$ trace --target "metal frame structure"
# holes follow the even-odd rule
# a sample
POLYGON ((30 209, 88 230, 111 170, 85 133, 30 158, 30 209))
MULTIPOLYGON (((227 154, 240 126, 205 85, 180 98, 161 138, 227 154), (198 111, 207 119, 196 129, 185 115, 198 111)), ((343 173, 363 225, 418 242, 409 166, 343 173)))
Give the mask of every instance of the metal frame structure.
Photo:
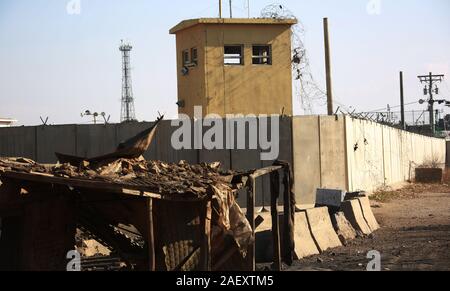
POLYGON ((121 118, 121 122, 131 122, 136 120, 134 102, 133 92, 132 88, 131 69, 130 57, 131 51, 133 47, 129 44, 122 41, 121 45, 119 49, 122 53, 122 70, 123 74, 122 79, 122 99, 121 118))

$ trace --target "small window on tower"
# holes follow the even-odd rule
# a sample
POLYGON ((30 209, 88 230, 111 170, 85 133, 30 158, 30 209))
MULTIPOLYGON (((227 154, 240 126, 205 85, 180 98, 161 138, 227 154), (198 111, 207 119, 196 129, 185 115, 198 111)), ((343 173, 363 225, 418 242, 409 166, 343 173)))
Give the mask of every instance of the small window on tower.
POLYGON ((197 48, 192 48, 191 51, 191 62, 193 65, 197 65, 198 63, 198 52, 197 48))
POLYGON ((184 65, 189 65, 190 61, 189 54, 189 50, 184 50, 182 53, 183 66, 184 65))
POLYGON ((243 46, 241 45, 235 45, 231 46, 225 46, 224 49, 224 64, 227 65, 242 65, 244 64, 243 51, 243 46))
POLYGON ((254 45, 253 48, 253 55, 252 57, 254 66, 255 65, 272 65, 272 55, 271 46, 269 45, 254 45))

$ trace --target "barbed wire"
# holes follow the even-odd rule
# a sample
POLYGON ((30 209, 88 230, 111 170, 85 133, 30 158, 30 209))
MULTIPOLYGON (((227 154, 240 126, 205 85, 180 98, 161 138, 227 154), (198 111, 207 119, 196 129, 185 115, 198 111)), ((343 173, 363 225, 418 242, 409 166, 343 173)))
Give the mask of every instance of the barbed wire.
POLYGON ((325 106, 327 101, 326 92, 318 84, 313 76, 304 40, 305 38, 305 30, 302 23, 285 5, 276 3, 267 6, 262 10, 261 15, 262 18, 282 19, 295 19, 298 23, 291 28, 292 34, 292 67, 294 79, 296 82, 294 83, 295 95, 300 102, 302 108, 306 113, 313 114, 315 106, 325 106))

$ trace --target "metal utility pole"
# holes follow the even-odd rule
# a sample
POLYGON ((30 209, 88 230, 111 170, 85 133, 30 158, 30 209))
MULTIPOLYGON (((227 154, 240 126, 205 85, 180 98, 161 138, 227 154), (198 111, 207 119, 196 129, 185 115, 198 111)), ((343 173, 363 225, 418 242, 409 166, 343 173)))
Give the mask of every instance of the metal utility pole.
POLYGON ((222 0, 219 0, 219 18, 222 18, 222 0))
POLYGON ((401 111, 401 126, 403 130, 406 130, 405 111, 404 91, 403 80, 403 73, 401 70, 400 75, 400 87, 401 111))
POLYGON ((428 99, 429 106, 430 124, 432 135, 435 136, 436 132, 435 115, 434 106, 435 102, 441 102, 442 104, 442 100, 434 100, 434 93, 438 95, 439 91, 438 88, 433 89, 433 86, 435 83, 442 82, 444 75, 434 75, 430 71, 429 75, 419 76, 418 77, 421 83, 424 83, 428 85, 428 89, 425 85, 424 94, 425 95, 429 94, 429 101, 428 99))
POLYGON ((249 19, 251 14, 250 11, 250 0, 247 0, 247 7, 248 13, 248 17, 249 19))
POLYGON ((121 118, 121 122, 130 122, 136 120, 135 113, 134 100, 133 96, 131 75, 130 56, 131 51, 133 47, 129 44, 122 41, 121 45, 119 49, 122 53, 122 70, 123 74, 122 83, 122 99, 121 118))
POLYGON ((232 5, 232 0, 229 0, 229 4, 230 14, 230 18, 233 18, 232 5))
POLYGON ((329 39, 328 18, 323 18, 324 34, 325 53, 326 73, 326 77, 327 95, 328 111, 328 115, 332 115, 334 114, 332 86, 331 67, 330 45, 329 39))

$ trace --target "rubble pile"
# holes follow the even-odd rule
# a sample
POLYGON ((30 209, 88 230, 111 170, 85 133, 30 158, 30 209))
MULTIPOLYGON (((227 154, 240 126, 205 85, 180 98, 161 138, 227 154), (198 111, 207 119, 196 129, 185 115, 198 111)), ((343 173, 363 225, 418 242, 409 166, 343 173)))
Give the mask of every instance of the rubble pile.
POLYGON ((138 186, 144 190, 164 195, 182 195, 195 198, 203 198, 207 196, 211 196, 215 194, 212 187, 223 188, 227 186, 233 191, 242 185, 233 185, 232 180, 234 176, 231 172, 226 173, 220 170, 220 163, 191 165, 183 161, 177 164, 170 164, 159 161, 147 161, 142 157, 135 159, 119 159, 95 164, 84 161, 77 167, 68 163, 52 165, 40 165, 31 160, 22 158, 14 158, 0 159, 0 171, 13 171, 17 172, 45 174, 63 178, 80 179, 108 182, 123 185, 138 186))

